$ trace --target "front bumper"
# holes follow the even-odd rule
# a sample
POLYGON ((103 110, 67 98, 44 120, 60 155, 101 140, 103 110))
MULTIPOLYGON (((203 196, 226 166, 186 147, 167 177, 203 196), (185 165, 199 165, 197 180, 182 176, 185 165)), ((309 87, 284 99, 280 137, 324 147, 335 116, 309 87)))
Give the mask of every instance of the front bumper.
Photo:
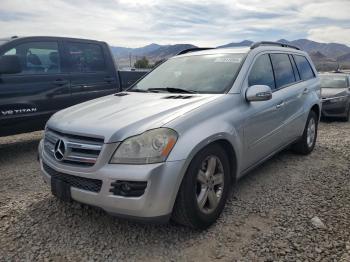
POLYGON ((143 165, 132 165, 108 164, 110 158, 110 154, 105 158, 103 152, 113 152, 114 149, 112 144, 105 144, 100 156, 98 160, 94 166, 90 168, 79 168, 69 165, 64 165, 50 157, 43 149, 43 142, 41 141, 39 145, 39 159, 43 178, 48 185, 51 186, 51 177, 44 167, 46 165, 58 172, 68 175, 93 179, 97 179, 102 181, 102 185, 99 192, 93 192, 81 189, 71 186, 71 195, 73 200, 90 205, 98 207, 113 215, 144 220, 166 221, 170 216, 172 210, 185 168, 185 160, 143 165), (115 195, 110 191, 112 185, 116 180, 139 181, 147 181, 147 186, 143 195, 139 197, 126 197, 115 195))
POLYGON ((322 103, 322 116, 327 117, 344 117, 346 116, 349 102, 346 98, 346 100, 337 102, 333 102, 332 100, 323 100, 322 103))

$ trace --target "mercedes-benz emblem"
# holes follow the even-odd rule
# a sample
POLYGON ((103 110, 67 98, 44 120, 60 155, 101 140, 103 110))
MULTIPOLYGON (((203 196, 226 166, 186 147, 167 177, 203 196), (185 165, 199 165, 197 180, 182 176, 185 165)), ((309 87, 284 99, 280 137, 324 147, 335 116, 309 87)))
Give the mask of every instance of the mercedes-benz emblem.
POLYGON ((54 156, 56 160, 61 161, 63 160, 65 155, 66 149, 66 148, 65 144, 63 140, 59 139, 56 143, 54 149, 54 156))

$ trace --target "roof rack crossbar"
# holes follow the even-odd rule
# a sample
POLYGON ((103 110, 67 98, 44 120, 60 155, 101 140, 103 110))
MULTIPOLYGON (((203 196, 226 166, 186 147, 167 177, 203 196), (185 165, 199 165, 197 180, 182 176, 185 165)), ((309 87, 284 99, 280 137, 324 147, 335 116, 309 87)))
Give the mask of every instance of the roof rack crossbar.
POLYGON ((267 45, 278 46, 292 48, 298 50, 302 50, 299 47, 292 45, 284 43, 275 42, 269 41, 262 41, 260 42, 256 42, 251 45, 250 48, 251 49, 257 48, 257 47, 265 45, 265 46, 267 45))
POLYGON ((190 48, 183 50, 176 54, 176 55, 180 55, 192 52, 194 52, 206 50, 215 49, 215 48, 206 47, 202 48, 196 47, 198 48, 190 48))

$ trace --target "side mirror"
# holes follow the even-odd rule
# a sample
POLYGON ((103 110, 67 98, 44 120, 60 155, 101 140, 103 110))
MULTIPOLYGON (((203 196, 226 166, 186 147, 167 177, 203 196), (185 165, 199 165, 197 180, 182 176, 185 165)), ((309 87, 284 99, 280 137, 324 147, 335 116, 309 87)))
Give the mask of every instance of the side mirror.
POLYGON ((0 57, 0 74, 14 74, 22 72, 22 70, 19 58, 15 55, 6 55, 0 57))
POLYGON ((248 88, 246 92, 246 100, 250 102, 257 101, 266 101, 271 99, 272 97, 272 91, 270 87, 266 85, 255 85, 248 87, 248 88))

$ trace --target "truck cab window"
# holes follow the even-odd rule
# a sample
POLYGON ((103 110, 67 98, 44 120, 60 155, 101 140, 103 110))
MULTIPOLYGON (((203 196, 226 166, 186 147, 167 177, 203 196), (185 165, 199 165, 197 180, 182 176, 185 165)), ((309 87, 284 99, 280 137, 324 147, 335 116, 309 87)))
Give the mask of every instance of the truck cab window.
POLYGON ((92 72, 97 72, 106 71, 105 59, 104 58, 103 51, 100 45, 88 43, 75 43, 72 42, 67 44, 71 69, 71 72, 85 73, 92 72))
POLYGON ((20 74, 47 74, 60 73, 61 71, 60 60, 57 42, 27 42, 10 49, 3 54, 4 56, 9 55, 17 55, 21 63, 22 71, 20 74))

